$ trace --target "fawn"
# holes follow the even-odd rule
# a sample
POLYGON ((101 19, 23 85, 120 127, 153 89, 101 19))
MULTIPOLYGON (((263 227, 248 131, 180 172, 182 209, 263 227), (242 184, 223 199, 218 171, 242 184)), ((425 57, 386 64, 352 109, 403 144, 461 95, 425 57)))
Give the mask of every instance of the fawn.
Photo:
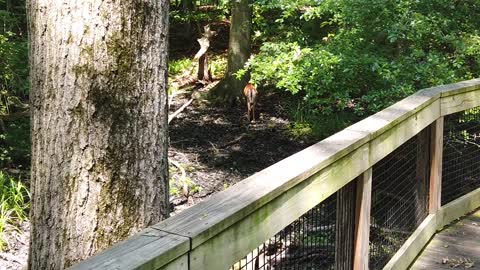
POLYGON ((247 112, 248 122, 249 120, 250 122, 253 117, 253 122, 255 122, 255 107, 257 100, 258 93, 254 85, 248 82, 244 89, 244 94, 246 98, 247 102, 247 112))

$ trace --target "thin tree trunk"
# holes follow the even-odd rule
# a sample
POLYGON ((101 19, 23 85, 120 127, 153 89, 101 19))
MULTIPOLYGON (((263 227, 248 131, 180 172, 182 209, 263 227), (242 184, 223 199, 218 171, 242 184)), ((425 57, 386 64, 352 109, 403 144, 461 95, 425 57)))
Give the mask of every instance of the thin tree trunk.
POLYGON ((182 11, 184 14, 188 14, 189 13, 195 9, 195 5, 193 1, 194 0, 181 0, 182 10, 182 11))
POLYGON ((242 69, 249 58, 251 53, 251 39, 253 6, 250 0, 234 0, 232 4, 232 12, 230 33, 229 42, 229 47, 227 67, 227 72, 225 77, 218 86, 218 87, 212 90, 212 95, 228 102, 238 99, 241 95, 242 91, 249 79, 249 75, 245 75, 241 79, 237 79, 234 74, 241 69, 242 69))
POLYGON ((216 32, 210 29, 210 25, 205 25, 204 30, 203 37, 197 40, 200 45, 200 49, 197 53, 194 58, 198 60, 198 70, 197 74, 198 80, 204 81, 206 82, 210 82, 212 78, 211 71, 209 67, 208 58, 208 50, 210 46, 210 41, 212 37, 216 35, 216 32))
POLYGON ((63 269, 168 216, 167 112, 166 73, 167 60, 168 0, 138 0, 110 1, 105 0, 77 1, 30 0, 28 4, 31 76, 32 156, 31 181, 32 195, 29 269, 63 269))

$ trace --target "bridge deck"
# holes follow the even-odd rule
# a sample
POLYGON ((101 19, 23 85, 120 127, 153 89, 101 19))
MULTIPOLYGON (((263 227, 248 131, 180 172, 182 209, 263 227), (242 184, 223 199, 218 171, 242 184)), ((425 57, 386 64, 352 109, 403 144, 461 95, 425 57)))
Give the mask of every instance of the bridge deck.
POLYGON ((417 259, 410 269, 413 270, 448 269, 466 269, 471 268, 475 269, 480 268, 480 210, 477 211, 443 230, 436 235, 434 237, 427 247, 417 259))

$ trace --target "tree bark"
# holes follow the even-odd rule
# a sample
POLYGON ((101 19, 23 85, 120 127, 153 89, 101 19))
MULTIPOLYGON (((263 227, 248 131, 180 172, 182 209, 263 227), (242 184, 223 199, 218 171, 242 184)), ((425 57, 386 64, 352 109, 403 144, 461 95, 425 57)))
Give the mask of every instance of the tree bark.
POLYGON ((198 59, 198 67, 197 78, 201 81, 210 82, 212 78, 208 60, 208 55, 207 53, 210 46, 210 41, 212 37, 216 35, 216 32, 210 29, 210 25, 206 25, 204 28, 204 32, 201 38, 197 40, 200 46, 200 49, 195 56, 194 59, 198 59))
POLYGON ((240 97, 243 89, 249 80, 249 75, 243 76, 240 80, 236 78, 235 73, 244 67, 250 56, 251 52, 251 41, 252 21, 253 5, 250 0, 234 0, 232 4, 232 12, 230 33, 226 76, 218 86, 212 90, 212 97, 223 100, 227 102, 232 102, 240 97))
POLYGON ((77 1, 30 0, 27 5, 29 18, 32 137, 32 157, 31 180, 32 195, 29 269, 63 269, 168 216, 167 105, 167 65, 168 1, 140 0, 109 1, 105 0, 77 1))
POLYGON ((181 0, 182 11, 184 14, 188 14, 189 13, 195 9, 195 6, 193 0, 181 0))

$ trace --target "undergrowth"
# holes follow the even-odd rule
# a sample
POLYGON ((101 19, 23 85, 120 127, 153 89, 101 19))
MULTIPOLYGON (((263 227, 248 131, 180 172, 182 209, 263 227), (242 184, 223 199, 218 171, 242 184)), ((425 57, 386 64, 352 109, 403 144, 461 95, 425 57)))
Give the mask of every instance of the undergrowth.
POLYGON ((362 118, 352 112, 346 111, 340 111, 328 116, 311 111, 302 101, 291 101, 287 107, 287 111, 292 123, 289 127, 289 132, 292 137, 299 140, 306 139, 319 141, 337 132, 362 119, 362 118))
POLYGON ((5 233, 8 230, 19 230, 19 225, 24 221, 28 219, 28 212, 30 205, 30 194, 26 186, 18 179, 11 177, 0 170, 0 250, 4 250, 8 243, 5 233))

